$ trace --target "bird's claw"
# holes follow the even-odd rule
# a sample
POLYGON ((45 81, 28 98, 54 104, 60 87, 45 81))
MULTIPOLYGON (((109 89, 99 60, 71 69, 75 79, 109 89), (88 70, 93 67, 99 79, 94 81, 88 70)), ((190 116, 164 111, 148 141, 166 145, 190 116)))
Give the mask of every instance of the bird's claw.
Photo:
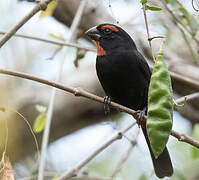
POLYGON ((144 110, 138 110, 134 113, 138 115, 137 123, 140 128, 140 124, 141 125, 143 119, 144 119, 146 109, 142 109, 144 110))
POLYGON ((105 96, 104 99, 104 107, 105 115, 109 114, 110 112, 110 107, 109 106, 111 102, 111 98, 109 96, 105 96))

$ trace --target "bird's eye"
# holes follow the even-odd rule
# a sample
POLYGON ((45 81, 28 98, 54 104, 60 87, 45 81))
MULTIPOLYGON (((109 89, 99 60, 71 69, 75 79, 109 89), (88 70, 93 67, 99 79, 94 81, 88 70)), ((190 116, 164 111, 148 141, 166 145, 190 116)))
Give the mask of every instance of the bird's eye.
POLYGON ((105 30, 104 28, 104 33, 107 34, 111 33, 113 31, 111 29, 107 28, 105 30))

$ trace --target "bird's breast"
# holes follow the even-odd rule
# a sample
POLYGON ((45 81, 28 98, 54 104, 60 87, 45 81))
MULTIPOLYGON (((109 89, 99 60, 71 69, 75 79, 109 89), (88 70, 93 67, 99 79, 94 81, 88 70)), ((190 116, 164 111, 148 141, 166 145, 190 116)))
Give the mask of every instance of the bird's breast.
POLYGON ((111 97, 113 101, 117 102, 128 107, 135 109, 140 109, 144 107, 145 101, 143 104, 143 100, 147 99, 144 97, 146 93, 147 89, 147 85, 143 80, 142 75, 139 69, 133 61, 130 67, 128 63, 125 63, 125 59, 124 58, 118 59, 119 58, 113 56, 110 58, 106 56, 100 57, 102 56, 98 57, 97 56, 96 68, 98 77, 101 84, 107 95, 111 97))

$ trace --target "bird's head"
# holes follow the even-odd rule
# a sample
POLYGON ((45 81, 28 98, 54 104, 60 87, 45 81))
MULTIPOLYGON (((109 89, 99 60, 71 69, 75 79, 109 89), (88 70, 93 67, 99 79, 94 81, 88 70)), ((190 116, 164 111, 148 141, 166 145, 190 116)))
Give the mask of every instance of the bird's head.
POLYGON ((127 32, 122 29, 121 27, 111 24, 101 24, 99 25, 94 27, 88 30, 86 33, 95 43, 97 47, 97 50, 98 56, 102 56, 106 54, 111 54, 116 52, 132 50, 132 48, 136 48, 134 41, 132 39, 127 32))

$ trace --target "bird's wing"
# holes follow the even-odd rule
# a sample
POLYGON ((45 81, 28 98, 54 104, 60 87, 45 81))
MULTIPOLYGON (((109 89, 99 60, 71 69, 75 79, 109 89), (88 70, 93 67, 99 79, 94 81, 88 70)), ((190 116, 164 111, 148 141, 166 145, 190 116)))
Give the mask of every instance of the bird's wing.
POLYGON ((151 71, 148 65, 146 60, 145 59, 139 51, 136 51, 135 54, 138 59, 137 62, 138 62, 138 66, 140 69, 140 70, 143 74, 145 79, 149 82, 150 80, 151 75, 151 71))
MULTIPOLYGON (((133 60, 135 64, 136 63, 137 66, 135 67, 139 68, 139 70, 144 77, 144 78, 148 83, 150 82, 151 72, 150 68, 149 67, 147 62, 140 52, 136 50, 126 53, 126 56, 129 57, 125 59, 128 61, 128 60, 131 61, 133 60)), ((135 66, 136 65, 131 62, 129 62, 129 65, 133 64, 131 65, 135 66)))

